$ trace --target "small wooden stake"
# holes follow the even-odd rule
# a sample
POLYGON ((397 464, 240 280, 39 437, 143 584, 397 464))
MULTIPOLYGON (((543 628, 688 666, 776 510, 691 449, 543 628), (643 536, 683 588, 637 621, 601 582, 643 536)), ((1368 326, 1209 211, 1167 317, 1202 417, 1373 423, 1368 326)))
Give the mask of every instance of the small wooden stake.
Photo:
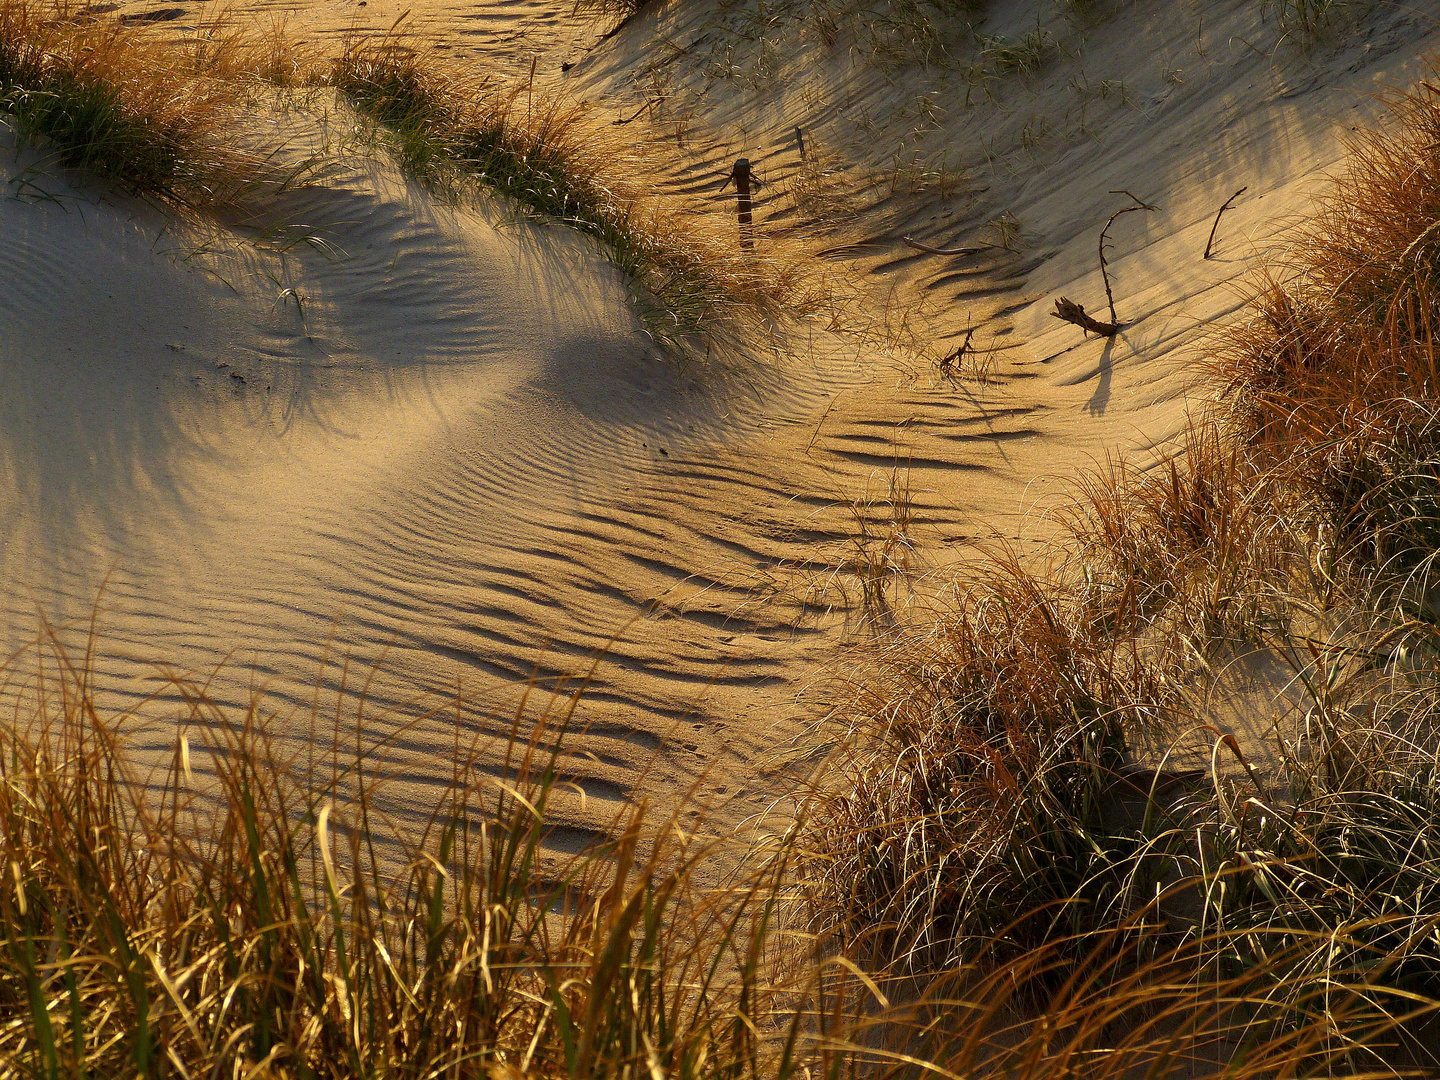
POLYGON ((731 174, 727 177, 720 190, 723 192, 730 182, 734 182, 737 193, 737 206, 741 248, 747 252, 753 249, 752 210, 752 186, 757 189, 761 186, 760 182, 752 177, 749 158, 738 158, 735 163, 731 174))

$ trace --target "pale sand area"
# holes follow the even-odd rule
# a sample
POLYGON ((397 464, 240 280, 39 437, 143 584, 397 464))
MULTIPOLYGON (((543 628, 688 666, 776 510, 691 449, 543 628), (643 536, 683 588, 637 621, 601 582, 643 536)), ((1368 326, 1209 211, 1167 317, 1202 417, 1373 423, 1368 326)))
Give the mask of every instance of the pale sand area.
MULTIPOLYGON (((1239 281, 1343 159, 1343 132, 1376 117, 1375 89, 1416 78, 1435 23, 1414 9, 1380 8, 1340 44, 1302 50, 1280 41, 1256 4, 1131 4, 1081 34, 1040 3, 994 2, 984 32, 1022 36, 1040 15, 1073 54, 980 87, 952 72, 875 66, 863 32, 826 44, 801 27, 737 4, 679 3, 642 15, 607 38, 567 6, 370 3, 239 7, 258 22, 283 13, 292 32, 335 44, 356 27, 384 30, 408 7, 416 34, 511 76, 571 94, 638 121, 612 130, 646 144, 664 164, 660 194, 729 212, 712 196, 736 156, 749 156, 767 182, 757 220, 793 233, 863 291, 867 335, 817 333, 782 358, 765 349, 730 367, 680 366, 656 354, 603 255, 561 227, 514 222, 501 205, 445 206, 377 159, 342 152, 330 173, 274 209, 279 218, 326 245, 262 251, 243 230, 190 228, 61 173, 33 154, 0 156, 11 199, 0 201, 0 460, 4 461, 4 640, 18 647, 43 613, 79 640, 103 580, 96 670, 112 701, 153 689, 154 664, 204 673, 230 655, 213 693, 232 704, 263 685, 286 733, 306 741, 317 679, 332 710, 338 656, 384 667, 369 691, 374 758, 406 780, 392 797, 422 809, 428 781, 447 775, 457 731, 500 731, 519 684, 583 671, 604 652, 582 709, 566 844, 593 836, 630 795, 665 803, 697 781, 734 823, 791 789, 767 764, 800 728, 797 701, 858 638, 857 509, 883 535, 892 478, 909 485, 916 594, 924 598, 986 537, 1026 546, 1048 535, 1042 508, 1078 469, 1117 453, 1145 464, 1164 457, 1204 389, 1194 343, 1205 324, 1239 308, 1239 281), (1117 221, 1110 263, 1123 335, 1101 342, 1047 316, 1061 294, 1104 316, 1095 242, 1123 187, 1160 208, 1117 221), (884 312, 940 353, 976 325, 976 344, 994 351, 991 381, 947 379, 899 339, 875 344, 884 312), (944 247, 997 240, 1001 215, 1020 223, 1014 249, 961 258, 918 254, 901 236, 944 247), (795 204, 796 128, 826 162, 818 200, 795 204), (415 702, 435 705, 459 683, 484 702, 397 732, 415 702), (1200 259, 1217 206, 1242 185, 1249 189, 1222 223, 1214 260, 1200 259)), ((158 755, 174 747, 176 706, 158 704, 138 742, 158 755)), ((288 120, 302 144, 320 121, 301 113, 288 120)))

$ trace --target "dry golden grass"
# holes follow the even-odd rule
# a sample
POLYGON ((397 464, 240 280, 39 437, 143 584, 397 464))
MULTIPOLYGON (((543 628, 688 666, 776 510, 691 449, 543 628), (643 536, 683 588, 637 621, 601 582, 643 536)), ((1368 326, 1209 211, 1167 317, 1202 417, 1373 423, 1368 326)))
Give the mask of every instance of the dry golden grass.
MULTIPOLYGON (((459 739, 420 824, 394 825, 385 812, 384 777, 369 765, 361 699, 337 703, 335 726, 307 755, 283 754, 255 702, 233 718, 197 686, 178 681, 168 689, 186 700, 168 769, 138 774, 125 747, 137 718, 100 716, 89 677, 52 644, 25 692, 10 698, 24 704, 0 733, 0 852, 6 870, 0 897, 0 1076, 534 1076, 710 1075, 703 1062, 723 1060, 756 1074, 774 994, 757 980, 784 860, 761 859, 732 888, 706 893, 692 877, 713 846, 666 823, 641 843, 646 808, 630 807, 613 822, 613 842, 573 859, 546 853, 575 696, 558 696, 516 715, 498 776, 481 765, 483 745, 459 739)), ((472 704, 456 699, 456 723, 472 704)))
POLYGON ((1237 403, 1229 421, 1266 465, 1284 468, 1293 482, 1321 502, 1342 546, 1366 549, 1368 559, 1414 563, 1436 550, 1440 484, 1435 465, 1440 453, 1432 402, 1440 368, 1435 341, 1440 250, 1440 93, 1426 80, 1411 93, 1391 101, 1391 123, 1385 131, 1358 138, 1352 148, 1352 164, 1321 203, 1315 221, 1300 234, 1290 259, 1276 270, 1256 301, 1257 315, 1217 357, 1218 375, 1237 403))
MULTIPOLYGON (((723 889, 699 886, 714 846, 633 806, 614 820, 611 842, 567 860, 546 854, 573 697, 515 716, 501 782, 476 767, 482 748, 460 743, 421 825, 393 826, 376 810, 383 783, 338 728, 321 766, 284 757, 255 704, 233 717, 193 685, 168 769, 141 777, 126 750, 130 717, 101 717, 88 673, 57 650, 0 735, 0 1076, 689 1077, 1360 1075, 1434 1071, 1440 968, 1440 638, 1426 572, 1440 532, 1433 333, 1440 254, 1440 94, 1425 84, 1397 103, 1395 127, 1360 144, 1355 165, 1216 363, 1235 408, 1198 422, 1184 456, 1161 471, 1094 477, 1066 521, 1067 556, 1042 569, 1002 557, 957 585, 953 608, 931 632, 883 651, 873 677, 854 682, 836 718, 851 730, 836 773, 818 775, 795 829, 745 858, 723 889), (1177 778, 1130 768, 1131 746, 1194 720, 1188 686, 1220 648, 1265 648, 1291 665, 1308 705, 1279 782, 1248 772, 1177 778)), ((671 335, 694 333, 728 312, 804 306, 806 279, 644 198, 642 177, 580 112, 438 70, 386 42, 352 48, 325 77, 393 133, 398 156, 422 175, 465 177, 597 238, 653 297, 671 335)), ((261 174, 227 141, 236 79, 298 80, 305 58, 215 27, 186 51, 118 26, 0 0, 0 89, 21 134, 133 189, 188 206, 223 203, 261 174)), ((893 482, 880 531, 863 505, 854 567, 877 625, 891 621, 883 582, 908 562, 907 501, 893 482)))
MULTIPOLYGON (((572 858, 548 853, 575 696, 552 697, 515 716, 499 773, 480 768, 481 745, 460 741, 418 822, 395 825, 386 814, 385 778, 366 762, 358 700, 312 730, 319 751, 287 755, 270 733, 260 700, 234 715, 181 679, 167 687, 184 700, 168 766, 141 775, 126 750, 139 718, 101 716, 90 676, 52 642, 31 672, 8 669, 7 699, 17 706, 0 739, 0 1076, 633 1078, 1090 1077, 1217 1074, 1239 1045, 1247 1059, 1224 1076, 1251 1077, 1346 1069, 1440 1007, 1426 998, 1377 992, 1370 970, 1332 964, 1323 983, 1297 970, 1297 956, 1374 932, 1374 924, 1337 924, 1329 937, 1220 926, 1158 949, 1136 930, 1157 904, 1106 940, 1053 939, 1019 951, 997 938, 1008 962, 998 968, 984 957, 920 982, 904 971, 864 970, 797 930, 797 829, 748 850, 717 889, 699 883, 720 846, 634 805, 616 816, 611 840, 572 858), (1245 961, 1210 974, 1204 963, 1234 952, 1245 961)), ((463 696, 442 709, 470 710, 463 696)))
POLYGON ((265 154, 238 138, 237 111, 247 96, 241 88, 260 79, 279 79, 299 68, 299 59, 279 36, 241 33, 217 19, 182 47, 138 26, 124 24, 117 18, 92 16, 83 6, 47 0, 0 0, 0 109, 21 139, 53 154, 60 165, 89 171, 135 193, 189 208, 232 204, 263 187, 287 181, 269 168, 265 154))
POLYGON ((1073 582, 1089 623, 1110 635, 1142 634, 1153 646, 1163 641, 1171 652, 1222 645, 1261 644, 1285 632, 1284 597, 1323 595, 1327 588, 1310 563, 1317 518, 1310 503, 1207 419, 1199 419, 1189 428, 1177 453, 1161 466, 1142 472, 1117 459, 1105 471, 1081 476, 1076 504, 1060 510, 1063 558, 1056 574, 1073 582))
POLYGON ((243 127, 243 111, 277 86, 331 85, 377 123, 403 166, 433 183, 478 185, 513 202, 521 211, 574 228, 596 239, 634 285, 652 335, 676 343, 704 333, 714 344, 728 316, 743 314, 747 326, 770 326, 782 316, 805 317, 828 305, 832 286, 813 270, 796 245, 757 229, 752 250, 743 249, 733 216, 655 199, 649 191, 652 165, 585 108, 538 98, 530 85, 507 86, 431 55, 419 55, 394 36, 353 43, 338 59, 323 61, 276 29, 262 34, 221 13, 178 42, 156 30, 47 0, 0 0, 0 107, 22 139, 52 151, 63 166, 91 171, 134 192, 185 207, 225 207, 294 180, 269 167, 273 149, 259 144, 243 127))
MULTIPOLYGON (((900 963, 918 974, 1053 950, 1036 1002, 1104 957, 1175 963, 1200 985, 1263 967, 1292 1029, 1339 972, 1366 985, 1360 1014, 1418 1004, 1385 1053, 1346 1055, 1344 1068, 1437 1067, 1433 1007, 1440 990, 1440 630, 1429 571, 1440 540, 1440 406, 1436 406, 1436 277, 1440 270, 1440 93, 1427 81, 1393 101, 1391 125, 1358 141, 1353 161, 1290 254, 1258 288, 1249 322, 1226 334, 1214 357, 1225 408, 1196 418, 1176 458, 1147 473, 1120 464, 1082 481, 1050 558, 1021 563, 1005 553, 964 574, 934 629, 880 648, 867 674, 837 689, 835 716, 853 739, 838 756, 839 781, 818 791, 809 832, 815 928, 853 953, 900 963), (1281 670, 1301 698, 1275 767, 1262 776, 1216 728, 1211 770, 1180 776, 1134 753, 1210 723, 1200 700, 1226 662, 1260 657, 1281 670)), ((1357 1037, 1365 1021, 1336 1018, 1329 1047, 1357 1037)))
POLYGON ((636 148, 614 137, 610 124, 580 106, 537 98, 528 84, 507 85, 415 52, 395 38, 355 42, 334 66, 326 80, 393 136, 391 144, 402 165, 433 180, 466 179, 508 198, 525 211, 572 227, 600 241, 619 269, 634 281, 649 315, 647 326, 658 337, 678 340, 697 333, 716 331, 724 317, 743 311, 769 322, 783 314, 804 316, 827 304, 824 277, 810 270, 800 251, 758 231, 752 232, 753 250, 744 249, 736 223, 726 214, 664 203, 649 191, 655 168, 636 148))
POLYGON ((960 584, 947 617, 930 632, 886 651, 876 673, 840 694, 855 746, 846 750, 842 783, 817 793, 817 848, 829 854, 813 867, 816 888, 831 899, 822 908, 824 932, 841 935, 855 951, 928 969, 974 958, 976 948, 1010 955, 1071 934, 1065 925, 1085 902, 1080 894, 1093 868, 1086 832, 1097 827, 1105 781, 1122 766, 1127 730, 1162 726, 1176 706, 1163 669, 1145 658, 1133 638, 1109 636, 1089 626, 1081 603, 1011 563, 960 584))

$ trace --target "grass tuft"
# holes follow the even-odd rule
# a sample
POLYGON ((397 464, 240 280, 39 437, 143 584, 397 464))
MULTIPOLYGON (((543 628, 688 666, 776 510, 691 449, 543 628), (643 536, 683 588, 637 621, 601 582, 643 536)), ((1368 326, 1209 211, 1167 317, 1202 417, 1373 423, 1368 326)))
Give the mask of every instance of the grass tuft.
POLYGON ((89 171, 135 193, 185 207, 228 204, 265 176, 263 158, 241 147, 237 138, 235 81, 265 52, 251 36, 235 34, 191 48, 178 48, 114 17, 86 15, 85 9, 43 0, 0 0, 0 114, 22 140, 49 150, 62 166, 89 171))
POLYGON ((1288 40, 1307 46, 1332 36, 1337 29, 1351 26, 1375 8, 1375 0, 1267 0, 1263 10, 1266 18, 1273 17, 1283 41, 1288 40))
MULTIPOLYGON (((671 817, 649 824, 643 802, 620 811, 607 840, 571 857, 550 851, 546 837, 560 820, 574 695, 517 716, 495 749, 459 738, 427 801, 396 823, 357 709, 348 722, 341 702, 328 750, 287 754, 255 701, 234 717, 196 686, 177 680, 167 690, 185 702, 168 763, 142 774, 126 747, 142 733, 136 716, 101 717, 90 676, 52 643, 29 684, 9 684, 17 711, 0 738, 0 1074, 9 1076, 540 1077, 673 1077, 698 1080, 952 1076, 1050 1078, 1143 1074, 1216 1075, 1237 1045, 1247 1054, 1226 1076, 1256 1077, 1356 1061, 1436 1013, 1425 961, 1433 921, 1413 918, 1414 904, 1428 904, 1433 875, 1377 878, 1366 866, 1389 866, 1415 821, 1383 797, 1351 811, 1355 826, 1323 841, 1360 907, 1324 893, 1339 922, 1324 936, 1287 924, 1281 911, 1264 930, 1213 926, 1168 948, 1142 951, 1136 931, 1120 943, 1053 936, 1016 950, 1013 934, 995 942, 1004 967, 980 958, 918 985, 907 970, 863 969, 851 955, 827 953, 793 919, 800 831, 795 828, 737 860, 671 817), (718 886, 702 884, 718 854, 731 869, 718 886), (1240 962, 1209 971, 1205 962, 1235 954, 1240 962)), ((1287 884, 1307 900, 1321 866, 1287 884)), ((453 702, 455 731, 473 718, 463 694, 453 702)), ((1216 824, 1217 844, 1253 845, 1216 824)), ((1260 837, 1274 844, 1289 835, 1272 827, 1260 837)), ((1057 920, 1040 909, 1020 920, 1057 920)))
POLYGON ((454 176, 475 181, 533 214, 568 225, 602 243, 620 271, 630 277, 653 304, 649 326, 657 336, 675 340, 713 329, 724 316, 745 310, 773 320, 784 309, 801 313, 816 299, 798 261, 785 258, 760 232, 754 235, 760 250, 745 251, 734 226, 705 215, 668 211, 642 196, 646 164, 608 139, 581 108, 536 100, 528 86, 506 88, 444 72, 391 40, 354 44, 333 67, 327 80, 361 111, 393 134, 396 153, 405 168, 434 181, 454 176))
POLYGON ((1247 321, 1221 339, 1212 360, 1223 406, 1196 416, 1177 456, 1144 472, 1122 462, 1081 480, 1048 556, 1022 562, 1003 551, 960 578, 934 629, 884 645, 866 673, 839 688, 833 717, 851 736, 838 755, 838 782, 819 791, 809 829, 815 929, 844 948, 930 977, 960 964, 1000 971, 1046 948, 1050 960, 1024 990, 1037 1009, 1102 963, 1111 989, 1158 963, 1201 983, 1263 971, 1272 983, 1252 1037, 1299 1031, 1336 976, 1364 987, 1305 1054, 1308 1070, 1437 1069, 1434 1001, 1440 996, 1440 709, 1440 632, 1431 574, 1440 537, 1440 424, 1435 338, 1440 262, 1440 95, 1428 81, 1393 99, 1391 124, 1356 141, 1350 166, 1255 294, 1247 321), (1242 745, 1216 718, 1220 698, 1236 703, 1226 722, 1269 733, 1242 745), (1404 1016, 1377 1041, 1365 1017, 1404 1016))
POLYGON ((1002 78, 1012 74, 1033 75, 1039 72, 1052 57, 1059 55, 1059 46, 1053 34, 1037 24, 1036 28, 1017 39, 1011 40, 999 35, 979 37, 980 50, 979 63, 995 76, 1002 78))
MULTIPOLYGON (((89 681, 56 646, 53 665, 29 697, 34 710, 0 732, 0 1017, 0 1074, 41 1076, 538 1076, 707 1075, 706 1060, 754 1075, 770 996, 757 977, 781 863, 763 862, 732 887, 706 893, 693 878, 712 846, 671 827, 650 831, 640 804, 615 819, 611 841, 574 858, 549 851, 573 697, 559 697, 537 715, 516 716, 497 778, 481 744, 457 743, 430 804, 411 825, 387 825, 385 778, 372 769, 358 710, 353 733, 336 724, 334 752, 288 757, 255 704, 233 719, 196 685, 174 684, 188 706, 168 767, 144 776, 130 762, 134 717, 101 718, 89 681)), ((467 703, 455 701, 457 731, 467 703)))

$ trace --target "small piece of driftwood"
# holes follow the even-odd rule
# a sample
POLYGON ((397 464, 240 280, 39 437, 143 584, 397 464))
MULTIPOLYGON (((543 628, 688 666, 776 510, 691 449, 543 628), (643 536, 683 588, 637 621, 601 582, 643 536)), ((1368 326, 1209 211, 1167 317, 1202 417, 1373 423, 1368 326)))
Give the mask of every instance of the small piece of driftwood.
POLYGON ((1211 257, 1212 248, 1222 214, 1232 207, 1236 199, 1248 189, 1248 184, 1234 193, 1220 208, 1217 213, 1208 239, 1203 258, 1208 261, 1211 257))
POLYGON ((1117 323, 1102 323, 1086 313, 1083 306, 1063 296, 1056 300, 1056 308, 1052 316, 1063 321, 1079 326, 1084 330, 1105 337, 1114 337, 1122 327, 1117 323))
POLYGON ((914 240, 911 236, 907 235, 901 239, 909 247, 930 254, 945 256, 960 256, 976 254, 988 250, 994 250, 995 246, 987 244, 973 247, 951 248, 945 249, 933 247, 914 240))

